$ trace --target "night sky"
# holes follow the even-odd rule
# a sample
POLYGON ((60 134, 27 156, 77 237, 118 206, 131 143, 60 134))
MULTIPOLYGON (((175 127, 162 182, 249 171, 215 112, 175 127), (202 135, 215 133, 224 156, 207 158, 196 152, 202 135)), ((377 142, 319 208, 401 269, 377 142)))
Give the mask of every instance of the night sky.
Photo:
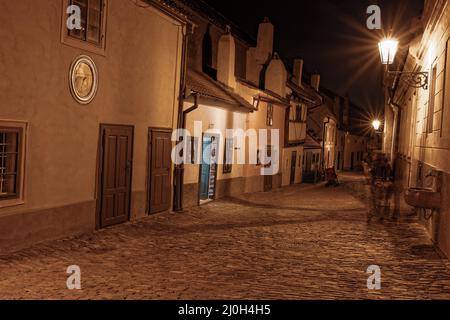
POLYGON ((328 88, 342 95, 348 94, 354 102, 373 112, 382 109, 382 69, 377 44, 384 32, 392 31, 394 36, 402 40, 411 29, 411 19, 420 16, 423 8, 423 0, 310 0, 306 1, 280 0, 204 0, 238 25, 252 37, 256 38, 258 25, 266 15, 275 26, 275 49, 287 63, 291 64, 294 57, 302 57, 305 61, 305 67, 308 72, 319 72, 322 76, 322 84, 328 88), (378 4, 382 11, 383 31, 369 31, 366 26, 367 15, 366 10, 370 4, 378 4))

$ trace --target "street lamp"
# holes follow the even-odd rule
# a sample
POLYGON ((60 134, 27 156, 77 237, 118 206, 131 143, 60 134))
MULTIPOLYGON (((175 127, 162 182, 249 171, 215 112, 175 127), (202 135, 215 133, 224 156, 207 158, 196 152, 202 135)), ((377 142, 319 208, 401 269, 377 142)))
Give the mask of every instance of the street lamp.
POLYGON ((388 76, 395 77, 399 76, 401 81, 405 82, 409 87, 428 89, 428 82, 429 76, 428 72, 414 72, 392 71, 389 70, 389 65, 393 64, 398 50, 399 42, 392 38, 384 38, 378 45, 382 64, 386 66, 386 72, 388 76))
POLYGON ((374 120, 372 123, 372 125, 376 132, 378 132, 380 130, 381 126, 381 121, 379 120, 374 120))
POLYGON ((393 64, 398 49, 398 45, 399 43, 397 40, 384 38, 379 44, 379 48, 381 59, 383 65, 388 65, 393 64))

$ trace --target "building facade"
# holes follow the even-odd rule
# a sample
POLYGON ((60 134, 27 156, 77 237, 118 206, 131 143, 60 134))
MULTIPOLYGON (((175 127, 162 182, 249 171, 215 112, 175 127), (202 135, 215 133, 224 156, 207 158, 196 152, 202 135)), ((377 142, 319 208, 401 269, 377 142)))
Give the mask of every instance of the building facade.
MULTIPOLYGON (((187 207, 200 205, 221 198, 253 192, 269 191, 291 183, 291 163, 285 160, 291 160, 293 155, 286 152, 286 148, 300 149, 296 155, 293 183, 300 183, 301 171, 300 160, 303 155, 303 147, 306 131, 307 104, 304 103, 305 89, 298 88, 294 98, 293 90, 289 87, 288 72, 283 61, 273 50, 274 26, 267 18, 259 25, 257 40, 252 41, 223 17, 219 16, 204 3, 198 9, 195 2, 181 1, 184 10, 188 11, 194 25, 193 32, 189 36, 188 63, 186 89, 184 100, 185 127, 191 134, 193 161, 184 163, 183 206, 187 207), (299 134, 292 136, 294 140, 286 140, 287 115, 291 116, 291 109, 302 105, 299 134), (240 137, 227 135, 227 130, 232 130, 236 133, 242 133, 240 137), (270 166, 276 170, 271 174, 262 174, 270 166), (272 159, 270 165, 263 162, 266 155, 272 159), (264 134, 267 140, 266 144, 262 143, 260 134, 264 134), (207 163, 213 158, 217 163, 207 163)), ((317 99, 318 93, 313 94, 313 99, 317 99)))
POLYGON ((441 250, 450 257, 450 164, 449 160, 450 154, 450 100, 450 5, 449 1, 437 0, 425 1, 425 6, 423 16, 419 22, 422 27, 411 42, 407 56, 402 64, 404 71, 421 71, 429 73, 428 88, 413 88, 401 79, 395 79, 386 109, 385 138, 384 151, 392 156, 397 178, 401 183, 403 190, 413 187, 428 188, 441 193, 442 205, 441 211, 423 215, 422 219, 429 232, 430 236, 441 250))
POLYGON ((0 29, 0 69, 4 75, 0 81, 0 247, 10 249, 26 246, 36 242, 90 232, 96 229, 140 218, 152 213, 169 209, 171 204, 171 187, 170 134, 176 127, 182 58, 182 47, 185 22, 181 14, 157 1, 141 2, 100 0, 92 1, 45 0, 39 1, 24 0, 17 2, 0 2, 0 20, 9 27, 0 29), (81 8, 80 28, 68 28, 72 12, 70 6, 75 4, 81 8))

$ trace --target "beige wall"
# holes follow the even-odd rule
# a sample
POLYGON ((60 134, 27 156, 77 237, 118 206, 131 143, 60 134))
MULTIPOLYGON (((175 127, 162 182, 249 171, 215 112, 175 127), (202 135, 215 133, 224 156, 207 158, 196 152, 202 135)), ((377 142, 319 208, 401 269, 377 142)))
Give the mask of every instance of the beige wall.
MULTIPOLYGON (((94 201, 99 127, 100 123, 135 125, 133 182, 133 208, 145 208, 147 137, 148 126, 174 128, 175 124, 179 80, 181 37, 181 28, 179 24, 151 8, 139 8, 129 1, 109 1, 107 16, 106 55, 99 55, 61 43, 62 16, 64 12, 63 1, 47 0, 21 0, 21 1, 0 1, 0 21, 9 28, 0 28, 0 92, 0 119, 19 120, 29 122, 28 143, 26 153, 25 204, 15 207, 0 209, 0 218, 16 214, 94 201), (68 85, 69 66, 79 54, 87 54, 95 61, 99 74, 99 87, 97 95, 93 102, 86 106, 79 105, 71 96, 68 85)), ((87 216, 86 225, 78 229, 94 228, 94 211, 92 207, 87 212, 73 213, 87 216)), ((50 219, 43 228, 51 229, 55 220, 50 219)), ((132 217, 141 216, 146 212, 133 210, 132 217)))

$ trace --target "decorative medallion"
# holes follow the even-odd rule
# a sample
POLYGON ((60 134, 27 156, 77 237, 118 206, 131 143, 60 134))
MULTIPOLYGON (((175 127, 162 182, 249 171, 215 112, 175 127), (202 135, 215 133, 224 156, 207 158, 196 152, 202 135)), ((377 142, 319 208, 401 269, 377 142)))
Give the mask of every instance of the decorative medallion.
POLYGON ((98 86, 98 72, 94 62, 89 56, 82 55, 82 56, 77 57, 70 67, 69 80, 69 84, 72 95, 80 104, 89 104, 94 98, 97 92, 98 86))

